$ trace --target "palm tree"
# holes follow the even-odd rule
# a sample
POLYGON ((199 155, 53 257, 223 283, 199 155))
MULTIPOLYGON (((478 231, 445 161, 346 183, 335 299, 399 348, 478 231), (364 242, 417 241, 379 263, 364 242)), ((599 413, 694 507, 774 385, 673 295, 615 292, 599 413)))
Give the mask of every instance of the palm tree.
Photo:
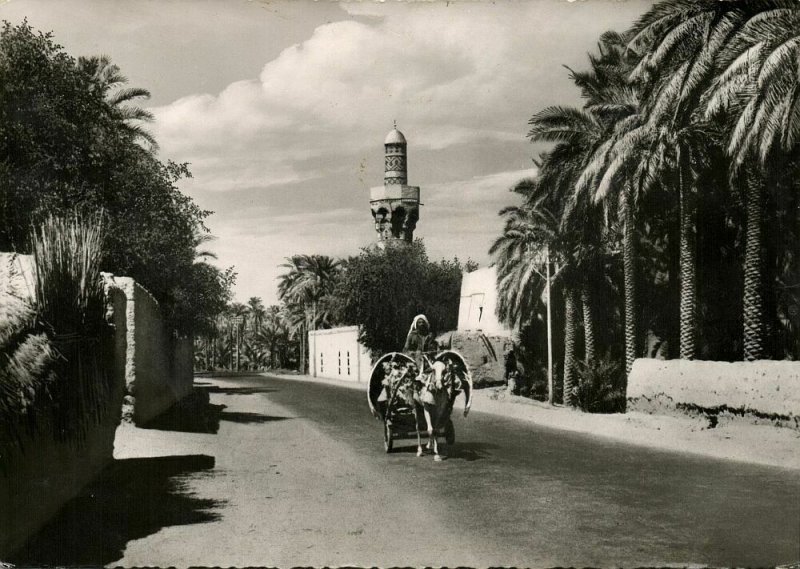
POLYGON ((193 231, 193 246, 195 250, 195 262, 205 262, 209 259, 217 259, 217 255, 211 250, 203 248, 206 244, 211 242, 217 239, 217 237, 209 233, 198 228, 193 231))
POLYGON ((761 8, 760 3, 738 3, 703 0, 689 2, 685 0, 668 0, 658 4, 644 15, 632 28, 629 49, 637 53, 640 60, 630 77, 640 85, 645 95, 644 113, 648 118, 642 128, 646 139, 662 138, 661 148, 671 151, 671 159, 659 161, 673 170, 680 212, 680 358, 691 359, 696 356, 696 244, 698 191, 696 169, 702 168, 706 145, 713 145, 715 137, 708 134, 709 126, 700 110, 701 102, 717 75, 720 57, 734 41, 743 25, 761 8))
POLYGON ((230 341, 235 350, 235 366, 232 360, 232 368, 238 371, 240 366, 241 348, 241 330, 246 326, 248 311, 247 306, 241 303, 235 302, 228 306, 227 315, 227 320, 229 324, 228 332, 230 341))
POLYGON ((305 334, 310 330, 315 329, 327 319, 328 315, 324 309, 323 298, 331 293, 340 269, 340 262, 326 255, 293 255, 281 266, 287 269, 285 273, 279 276, 278 293, 279 298, 290 311, 293 317, 292 321, 300 325, 295 327, 295 331, 301 333, 301 371, 305 372, 306 364, 306 357, 305 334), (299 314, 303 315, 302 324, 298 323, 294 317, 299 314))
POLYGON ((732 160, 731 177, 740 179, 745 194, 746 226, 744 272, 743 329, 744 358, 749 361, 766 357, 765 291, 764 287, 763 230, 767 183, 776 186, 779 174, 787 174, 771 166, 782 156, 788 156, 797 150, 800 139, 800 71, 797 66, 800 49, 800 9, 795 2, 776 1, 761 3, 761 11, 750 18, 738 31, 722 57, 723 68, 713 88, 706 110, 707 117, 724 112, 733 117, 727 151, 732 160), (752 172, 744 173, 743 168, 752 162, 761 168, 760 176, 752 172))
POLYGON ((260 328, 266 315, 266 310, 260 297, 250 297, 247 302, 249 323, 251 332, 252 332, 260 328))
MULTIPOLYGON (((529 122, 531 129, 528 136, 532 141, 561 142, 543 158, 539 184, 550 192, 559 195, 559 221, 564 259, 568 270, 563 275, 570 289, 567 294, 568 304, 567 316, 573 324, 578 310, 575 305, 578 301, 583 309, 586 350, 585 354, 588 362, 594 361, 596 352, 592 304, 592 281, 596 277, 597 259, 603 234, 596 208, 586 198, 586 194, 575 194, 573 189, 576 180, 592 151, 602 141, 606 128, 598 117, 589 111, 562 107, 550 107, 533 116, 529 122)), ((592 90, 599 92, 600 88, 595 77, 585 74, 579 80, 590 85, 592 90)), ((565 378, 571 379, 573 364, 565 364, 565 378)), ((567 342, 573 342, 574 333, 570 331, 567 342)), ((569 359, 575 350, 568 349, 569 359)), ((573 78, 578 76, 573 72, 573 78)))
POLYGON ((282 367, 285 359, 285 349, 288 342, 289 330, 280 307, 273 305, 264 309, 264 316, 259 326, 254 330, 253 337, 254 342, 266 348, 268 355, 268 365, 273 368, 282 367))
MULTIPOLYGON (((553 191, 561 193, 563 206, 560 215, 563 236, 572 236, 572 242, 562 243, 566 269, 563 276, 566 286, 566 317, 567 321, 564 378, 566 403, 572 396, 571 390, 575 364, 574 329, 580 304, 583 308, 586 351, 586 359, 591 362, 597 356, 592 309, 592 284, 599 276, 596 270, 603 265, 599 260, 603 253, 603 232, 597 209, 592 203, 592 194, 578 183, 597 155, 606 157, 615 125, 622 124, 638 111, 637 94, 626 81, 625 74, 628 68, 623 57, 624 37, 608 31, 601 38, 598 56, 590 55, 591 70, 581 73, 570 70, 572 79, 578 85, 587 101, 584 109, 550 107, 533 116, 529 122, 532 128, 528 135, 532 141, 545 141, 559 143, 547 158, 552 166, 545 170, 552 180, 543 179, 542 183, 553 191)), ((626 303, 632 310, 635 295, 631 278, 626 303)), ((635 329, 629 331, 635 339, 635 329)))
POLYGON ((123 131, 133 138, 145 141, 151 150, 158 150, 158 145, 153 136, 140 125, 144 122, 152 122, 155 118, 150 112, 138 106, 129 104, 135 101, 143 99, 149 99, 151 95, 147 89, 135 87, 124 87, 128 81, 117 65, 113 64, 107 55, 79 57, 76 66, 91 77, 95 86, 100 91, 108 106, 111 117, 119 124, 123 131))
MULTIPOLYGON (((557 201, 560 197, 557 192, 550 192, 541 173, 549 170, 546 155, 540 163, 540 173, 539 178, 522 180, 512 189, 526 198, 524 206, 504 208, 499 214, 505 218, 504 230, 492 245, 489 252, 496 263, 499 318, 513 328, 519 329, 530 322, 536 313, 536 309, 543 287, 546 293, 548 358, 548 401, 551 405, 554 401, 553 355, 552 350, 552 283, 561 271, 559 222, 557 213, 561 206, 557 201)), ((569 321, 567 334, 572 334, 574 321, 569 321)), ((572 368, 571 361, 567 361, 567 368, 572 368)))

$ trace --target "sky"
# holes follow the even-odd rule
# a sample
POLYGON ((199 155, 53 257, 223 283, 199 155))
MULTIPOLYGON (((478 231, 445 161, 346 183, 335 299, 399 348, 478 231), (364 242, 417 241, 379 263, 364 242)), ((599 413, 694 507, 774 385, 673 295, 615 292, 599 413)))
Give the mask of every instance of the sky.
POLYGON ((369 189, 383 183, 383 141, 395 121, 408 141, 408 184, 420 186, 422 206, 415 236, 423 237, 430 259, 471 259, 485 266, 492 262, 487 250, 503 228, 499 209, 519 202, 510 189, 517 181, 536 174, 534 159, 543 148, 526 140, 528 118, 548 105, 582 105, 567 68, 584 69, 602 31, 626 29, 653 4, 650 0, 533 0, 514 2, 356 2, 225 0, 0 0, 0 19, 17 23, 26 18, 35 29, 53 32, 55 40, 73 56, 107 54, 132 85, 150 90, 152 98, 142 103, 157 119, 147 127, 159 142, 159 158, 189 163, 193 177, 180 182, 180 189, 212 214, 205 223, 216 239, 208 245, 220 267, 234 266, 238 274, 235 296, 241 302, 258 295, 267 305, 277 303, 276 284, 286 258, 295 254, 353 255, 376 239, 369 203, 369 189))

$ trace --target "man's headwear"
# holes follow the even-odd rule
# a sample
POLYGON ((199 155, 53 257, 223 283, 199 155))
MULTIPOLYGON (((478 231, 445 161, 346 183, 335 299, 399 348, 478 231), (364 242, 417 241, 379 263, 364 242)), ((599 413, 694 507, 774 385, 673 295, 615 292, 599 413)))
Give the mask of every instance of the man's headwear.
POLYGON ((409 333, 415 330, 417 326, 418 322, 423 321, 427 324, 430 329, 430 325, 428 320, 425 315, 421 314, 416 316, 413 320, 409 332, 409 333))

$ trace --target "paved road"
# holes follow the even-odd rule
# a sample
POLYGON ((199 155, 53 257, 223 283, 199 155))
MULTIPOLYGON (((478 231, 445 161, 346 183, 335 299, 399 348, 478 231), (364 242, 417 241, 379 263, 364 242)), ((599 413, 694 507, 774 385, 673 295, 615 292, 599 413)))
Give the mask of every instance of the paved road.
POLYGON ((117 565, 320 566, 324 565, 611 566, 694 564, 725 566, 769 566, 800 561, 800 482, 795 472, 644 449, 589 436, 573 435, 479 412, 455 419, 457 442, 446 461, 436 464, 430 456, 416 458, 414 440, 385 455, 380 424, 368 414, 364 393, 336 386, 261 377, 204 379, 219 410, 219 427, 215 435, 136 429, 150 438, 150 453, 164 457, 121 459, 108 477, 86 492, 16 560, 24 562, 102 562, 117 565))

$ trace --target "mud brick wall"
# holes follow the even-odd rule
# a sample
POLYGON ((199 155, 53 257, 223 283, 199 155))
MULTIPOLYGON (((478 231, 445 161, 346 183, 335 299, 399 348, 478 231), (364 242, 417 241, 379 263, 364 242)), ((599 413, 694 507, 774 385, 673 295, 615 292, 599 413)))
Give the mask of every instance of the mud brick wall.
POLYGON ((725 362, 675 360, 636 359, 628 379, 627 396, 629 401, 628 408, 635 409, 651 400, 657 399, 675 404, 687 404, 706 409, 726 408, 767 415, 778 415, 786 417, 800 417, 800 362, 784 361, 725 362))
POLYGON ((107 282, 123 291, 127 298, 127 327, 126 332, 127 350, 125 366, 126 394, 134 398, 134 422, 142 424, 154 418, 191 392, 193 379, 193 343, 191 338, 176 338, 164 323, 159 305, 152 295, 130 278, 105 275, 107 282))

